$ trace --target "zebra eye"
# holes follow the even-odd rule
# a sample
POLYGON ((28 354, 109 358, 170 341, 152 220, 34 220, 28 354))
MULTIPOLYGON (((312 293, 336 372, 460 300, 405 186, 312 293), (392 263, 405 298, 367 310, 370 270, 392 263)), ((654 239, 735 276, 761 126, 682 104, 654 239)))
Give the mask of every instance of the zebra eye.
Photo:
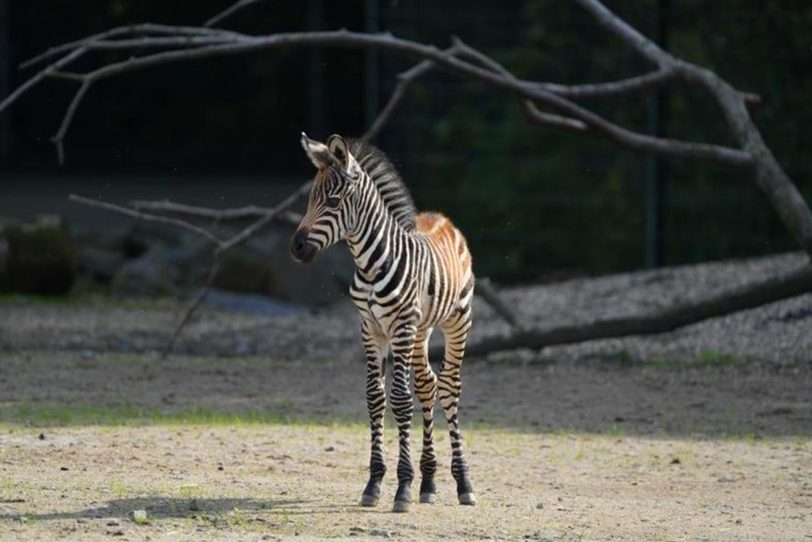
POLYGON ((326 207, 334 209, 339 207, 341 200, 339 197, 335 196, 331 196, 326 199, 325 204, 326 207))

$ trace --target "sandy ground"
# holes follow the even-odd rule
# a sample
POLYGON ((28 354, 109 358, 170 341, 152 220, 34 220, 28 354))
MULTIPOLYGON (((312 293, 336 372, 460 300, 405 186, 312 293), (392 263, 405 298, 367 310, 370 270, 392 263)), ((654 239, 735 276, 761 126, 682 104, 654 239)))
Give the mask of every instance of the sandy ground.
MULTIPOLYGON (((441 475, 436 505, 415 505, 408 515, 391 514, 389 503, 394 491, 395 436, 389 414, 387 436, 390 471, 378 510, 356 506, 365 482, 368 449, 362 361, 356 316, 347 304, 281 318, 204 307, 181 337, 177 354, 164 360, 158 355, 183 304, 175 300, 127 300, 82 296, 58 303, 11 297, 0 299, 0 540, 272 540, 278 538, 572 540, 812 540, 812 293, 664 334, 500 354, 464 362, 461 419, 479 503, 475 508, 457 506, 450 475, 444 422, 438 421, 441 475), (128 517, 133 510, 146 510, 150 523, 141 526, 128 517)), ((583 322, 610 315, 639 314, 804 265, 802 256, 790 254, 741 262, 723 262, 512 289, 503 293, 526 320, 545 326, 583 322)), ((507 330, 486 305, 477 301, 474 339, 507 330)))
MULTIPOLYGON (((410 514, 391 514, 388 501, 371 510, 356 505, 365 480, 364 460, 367 435, 361 428, 277 426, 245 427, 64 428, 48 430, 43 441, 30 429, 6 431, 2 439, 2 475, 0 489, 0 538, 7 540, 78 538, 89 540, 272 540, 282 538, 444 539, 571 540, 808 540, 812 535, 812 478, 809 471, 812 447, 808 439, 757 442, 714 441, 579 434, 537 434, 484 430, 469 431, 470 464, 480 500, 476 507, 457 506, 447 460, 443 460, 436 505, 414 505, 410 514), (142 526, 127 518, 133 510, 146 510, 150 523, 142 526)), ((390 479, 382 494, 386 501, 392 498, 395 486, 390 479)), ((397 447, 390 437, 388 450, 397 447)))
MULTIPOLYGON (((407 516, 389 512, 395 477, 388 475, 380 508, 369 510, 356 505, 365 481, 368 446, 363 397, 363 368, 359 363, 270 361, 266 358, 223 358, 176 356, 164 361, 153 355, 23 352, 7 355, 0 369, 0 412, 8 423, 0 424, 0 539, 269 540, 280 538, 574 540, 812 540, 812 374, 804 367, 780 369, 749 364, 686 367, 597 364, 556 365, 472 363, 464 368, 463 422, 479 504, 474 508, 457 506, 449 470, 448 439, 438 422, 440 469, 438 504, 416 505, 407 516), (270 423, 149 422, 156 411, 168 416, 190 412, 229 414, 273 413, 282 421, 270 423), (126 425, 87 425, 87 419, 123 407, 131 413, 126 425), (55 427, 37 411, 50 407, 62 414, 55 427), (128 518, 133 510, 147 510, 149 525, 139 525, 128 518)), ((396 447, 390 418, 386 440, 390 466, 394 467, 396 447)))

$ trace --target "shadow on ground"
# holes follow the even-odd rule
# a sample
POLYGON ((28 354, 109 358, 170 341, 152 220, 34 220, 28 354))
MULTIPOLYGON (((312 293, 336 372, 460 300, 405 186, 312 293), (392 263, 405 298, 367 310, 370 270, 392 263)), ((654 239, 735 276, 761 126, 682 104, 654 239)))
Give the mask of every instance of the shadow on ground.
MULTIPOLYGON (((640 363, 619 352, 616 357, 585 363, 516 364, 478 361, 463 367, 462 423, 466 426, 495 426, 527 431, 569 431, 626 434, 704 435, 755 438, 773 436, 812 435, 812 376, 807 366, 774 367, 713 354, 682 363, 672 362, 640 363)), ((0 368, 0 415, 2 420, 36 426, 170 422, 195 423, 366 423, 365 372, 362 362, 276 361, 263 358, 221 358, 174 356, 164 360, 149 354, 33 352, 7 354, 0 368)))
MULTIPOLYGON (((147 518, 156 519, 186 518, 207 516, 213 518, 238 510, 242 513, 248 513, 266 511, 282 511, 286 514, 307 513, 312 511, 312 505, 305 510, 300 510, 301 505, 307 505, 309 501, 290 499, 271 500, 244 498, 183 498, 155 496, 151 497, 122 498, 112 500, 103 505, 79 510, 25 515, 30 520, 92 519, 105 518, 126 518, 134 511, 142 510, 147 512, 147 518)), ((0 514, 0 519, 17 519, 20 514, 0 514)))

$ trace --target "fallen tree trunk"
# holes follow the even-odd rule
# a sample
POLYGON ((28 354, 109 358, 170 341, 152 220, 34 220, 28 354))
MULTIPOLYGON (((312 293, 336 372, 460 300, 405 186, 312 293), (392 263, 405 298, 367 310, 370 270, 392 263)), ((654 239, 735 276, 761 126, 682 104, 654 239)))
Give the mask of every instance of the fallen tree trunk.
MULTIPOLYGON (((791 272, 737 288, 694 302, 677 305, 649 315, 613 318, 580 324, 572 324, 545 329, 541 328, 523 329, 506 335, 487 337, 471 344, 465 349, 468 356, 481 356, 492 352, 522 348, 539 349, 550 346, 637 335, 650 335, 668 332, 715 317, 726 315, 806 293, 812 292, 812 268, 805 266, 791 272)), ((434 359, 441 359, 443 353, 441 348, 433 348, 429 355, 434 359)))

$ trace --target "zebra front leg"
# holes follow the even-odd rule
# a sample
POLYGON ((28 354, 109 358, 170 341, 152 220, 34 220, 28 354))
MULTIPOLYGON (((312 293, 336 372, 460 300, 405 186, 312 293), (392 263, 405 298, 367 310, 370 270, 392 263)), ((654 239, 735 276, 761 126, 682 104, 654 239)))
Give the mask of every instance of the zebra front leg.
POLYGON ((428 362, 428 344, 431 332, 431 328, 418 334, 416 339, 412 361, 415 377, 415 391, 421 403, 423 418, 423 445, 420 463, 421 476, 420 497, 420 503, 433 503, 436 499, 436 488, 434 480, 437 464, 437 460, 433 442, 433 412, 437 394, 437 378, 428 362))
POLYGON ((468 466, 464 456, 462 438, 459 430, 458 413, 458 406, 461 390, 460 370, 467 336, 471 326, 471 314, 469 309, 461 311, 444 323, 442 327, 445 339, 445 355, 438 382, 439 396, 448 423, 452 450, 452 461, 451 468, 452 474, 457 484, 458 499, 461 505, 474 505, 477 501, 468 474, 468 466))
POLYGON ((370 422, 371 437, 370 474, 368 482, 364 490, 361 501, 361 506, 376 506, 379 500, 381 483, 386 471, 383 453, 383 421, 386 404, 386 397, 384 381, 385 368, 384 363, 387 351, 386 339, 372 330, 372 325, 365 320, 362 326, 362 335, 365 352, 367 370, 366 393, 366 399, 370 422))
POLYGON ((411 484, 414 475, 410 454, 410 429, 413 412, 413 400, 409 384, 411 376, 411 360, 413 352, 416 330, 416 326, 409 324, 405 324, 396 327, 396 331, 390 340, 394 364, 391 397, 392 408, 399 435, 399 457, 397 469, 398 485, 393 510, 395 512, 408 512, 411 502, 411 484))

